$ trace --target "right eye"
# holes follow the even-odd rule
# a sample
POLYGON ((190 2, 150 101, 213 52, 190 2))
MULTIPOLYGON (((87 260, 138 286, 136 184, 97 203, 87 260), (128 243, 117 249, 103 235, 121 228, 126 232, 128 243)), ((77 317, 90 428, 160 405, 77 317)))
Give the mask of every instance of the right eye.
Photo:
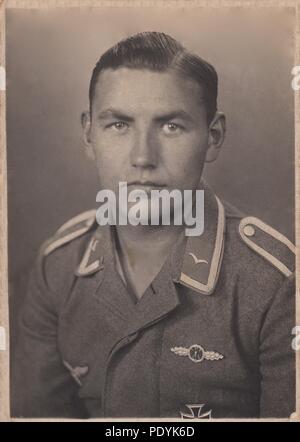
POLYGON ((125 132, 128 128, 129 127, 128 124, 122 121, 118 121, 111 123, 105 127, 109 129, 110 128, 116 131, 121 132, 125 132))

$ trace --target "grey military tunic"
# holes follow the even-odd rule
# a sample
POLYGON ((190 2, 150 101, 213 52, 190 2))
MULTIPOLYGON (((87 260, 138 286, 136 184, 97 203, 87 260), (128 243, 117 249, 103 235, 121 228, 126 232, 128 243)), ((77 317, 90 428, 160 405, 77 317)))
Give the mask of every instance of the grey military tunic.
POLYGON ((287 417, 295 410, 295 356, 291 346, 294 323, 294 248, 288 239, 258 219, 251 217, 242 218, 226 207, 209 189, 205 192, 205 230, 200 237, 179 238, 160 272, 139 301, 134 301, 116 269, 114 243, 111 228, 98 226, 95 221, 95 211, 84 213, 63 225, 42 249, 32 276, 21 319, 18 348, 13 357, 12 384, 12 412, 14 416, 41 417, 206 417, 218 418, 261 417, 287 417))

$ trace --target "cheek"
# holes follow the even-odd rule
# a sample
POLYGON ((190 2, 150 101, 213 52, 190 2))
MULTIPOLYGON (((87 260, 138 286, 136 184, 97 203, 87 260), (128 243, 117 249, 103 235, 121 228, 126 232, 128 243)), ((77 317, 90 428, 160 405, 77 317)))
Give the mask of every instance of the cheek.
POLYGON ((119 163, 124 162, 129 153, 130 149, 130 144, 131 140, 127 137, 114 136, 108 132, 103 131, 99 130, 95 130, 92 134, 92 143, 96 158, 97 162, 102 168, 107 166, 112 167, 117 167, 119 163))
POLYGON ((94 146, 95 157, 95 161, 98 173, 101 188, 112 189, 112 190, 117 189, 119 181, 122 181, 122 174, 124 170, 124 161, 122 155, 116 155, 115 151, 112 147, 102 146, 98 144, 94 146))
POLYGON ((203 167, 207 148, 207 138, 203 137, 199 143, 199 138, 186 140, 186 142, 176 146, 173 146, 173 149, 168 149, 169 159, 165 162, 169 164, 168 168, 174 179, 179 187, 190 188, 197 186, 201 177, 203 167))

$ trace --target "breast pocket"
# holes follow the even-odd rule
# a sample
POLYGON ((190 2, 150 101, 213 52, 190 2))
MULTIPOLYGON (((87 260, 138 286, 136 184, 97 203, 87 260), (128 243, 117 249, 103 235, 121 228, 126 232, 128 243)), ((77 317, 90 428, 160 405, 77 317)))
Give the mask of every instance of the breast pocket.
POLYGON ((211 417, 256 416, 259 393, 259 382, 258 371, 247 363, 234 340, 224 336, 221 329, 216 330, 211 328, 192 330, 192 325, 185 324, 181 329, 179 320, 174 328, 165 330, 163 340, 160 364, 160 389, 161 415, 173 417, 181 417, 182 411, 187 410, 186 405, 203 405, 201 414, 211 410, 211 417))

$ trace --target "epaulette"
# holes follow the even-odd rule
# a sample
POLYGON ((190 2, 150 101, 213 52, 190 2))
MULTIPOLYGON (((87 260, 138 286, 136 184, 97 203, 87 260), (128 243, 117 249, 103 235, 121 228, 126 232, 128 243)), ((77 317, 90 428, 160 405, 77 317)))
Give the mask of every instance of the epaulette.
POLYGON ((43 256, 47 256, 55 250, 65 244, 82 235, 91 229, 95 222, 96 210, 89 210, 78 215, 74 217, 62 225, 50 239, 43 245, 42 252, 43 256))
POLYGON ((295 247, 291 241, 279 232, 255 217, 244 217, 239 224, 239 232, 242 239, 247 245, 249 247, 278 269, 283 274, 288 277, 293 274, 295 266, 295 247))

